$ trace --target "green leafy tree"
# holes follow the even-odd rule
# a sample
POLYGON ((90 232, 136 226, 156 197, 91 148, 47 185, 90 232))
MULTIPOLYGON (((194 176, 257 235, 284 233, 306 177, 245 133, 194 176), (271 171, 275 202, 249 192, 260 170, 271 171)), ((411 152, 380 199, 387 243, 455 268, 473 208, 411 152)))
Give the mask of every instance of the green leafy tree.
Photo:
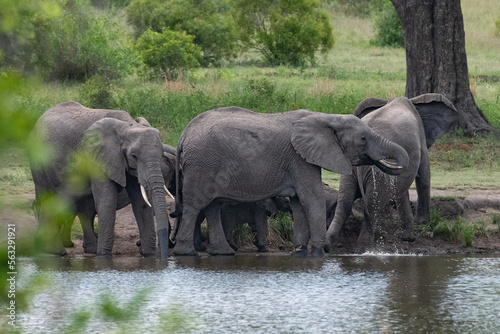
MULTIPOLYGON (((34 10, 27 6, 19 8, 20 19, 21 23, 8 33, 4 33, 0 40, 8 41, 0 46, 4 51, 4 66, 16 67, 26 73, 33 73, 40 74, 44 79, 69 80, 84 81, 95 74, 100 74, 112 78, 131 72, 133 57, 130 46, 132 42, 117 24, 112 12, 106 13, 97 10, 92 7, 89 0, 68 0, 66 1, 54 1, 62 4, 59 8, 61 15, 53 15, 46 5, 34 10)), ((0 9, 0 17, 9 16, 8 9, 0 9)))
POLYGON ((168 80, 174 80, 183 72, 200 66, 199 60, 202 56, 201 48, 193 43, 194 36, 170 30, 165 30, 161 33, 156 32, 148 29, 137 41, 136 48, 140 55, 142 60, 147 67, 168 80))
POLYGON ((161 33, 165 29, 187 33, 194 36, 194 43, 200 46, 203 52, 203 57, 199 60, 203 66, 214 65, 219 65, 223 59, 231 59, 237 56, 239 50, 237 28, 233 18, 230 14, 229 0, 170 0, 166 1, 156 0, 135 0, 126 8, 128 20, 135 26, 138 36, 148 29, 161 33))
POLYGON ((384 0, 379 6, 380 10, 378 12, 374 11, 374 19, 373 23, 375 34, 371 44, 378 46, 385 46, 397 48, 401 48, 405 46, 401 23, 398 15, 393 5, 390 0, 384 0))
POLYGON ((333 47, 334 39, 328 15, 323 9, 320 2, 316 0, 234 0, 234 11, 237 22, 241 29, 241 39, 247 48, 259 51, 267 62, 272 65, 284 65, 303 66, 309 63, 315 64, 317 51, 325 53, 333 47))

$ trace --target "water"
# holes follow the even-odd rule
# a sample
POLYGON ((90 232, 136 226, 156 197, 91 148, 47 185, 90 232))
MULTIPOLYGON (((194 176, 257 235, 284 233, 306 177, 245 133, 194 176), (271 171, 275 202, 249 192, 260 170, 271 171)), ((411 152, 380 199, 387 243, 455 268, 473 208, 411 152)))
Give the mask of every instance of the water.
POLYGON ((50 283, 47 289, 34 297, 28 313, 19 314, 18 323, 26 333, 52 333, 66 330, 77 312, 84 309, 91 313, 92 319, 82 332, 88 333, 117 332, 131 332, 138 333, 157 332, 164 319, 170 322, 175 314, 188 322, 180 332, 187 332, 191 323, 194 333, 500 333, 500 257, 462 256, 400 256, 388 255, 330 256, 323 259, 301 259, 277 255, 239 254, 233 257, 176 257, 163 264, 154 259, 126 258, 103 260, 89 258, 73 259, 59 259, 55 262, 25 259, 20 262, 24 273, 19 279, 19 286, 28 284, 28 275, 43 274, 50 283), (150 291, 137 307, 137 316, 127 322, 114 322, 96 313, 96 302, 104 295, 111 295, 115 304, 123 306, 146 287, 150 291))

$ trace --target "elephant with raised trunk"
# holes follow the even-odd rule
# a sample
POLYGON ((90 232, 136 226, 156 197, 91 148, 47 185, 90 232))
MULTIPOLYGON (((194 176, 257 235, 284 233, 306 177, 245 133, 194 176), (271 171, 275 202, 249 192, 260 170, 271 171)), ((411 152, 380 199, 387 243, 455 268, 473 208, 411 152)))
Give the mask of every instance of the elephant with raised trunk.
MULTIPOLYGON (((374 224, 382 228, 392 221, 392 214, 388 216, 391 211, 389 207, 391 203, 396 205, 402 227, 398 234, 403 241, 414 241, 413 223, 422 224, 430 220, 430 167, 427 149, 440 137, 450 129, 457 120, 457 112, 452 103, 441 94, 425 94, 409 99, 404 97, 387 100, 372 98, 366 99, 359 104, 354 113, 364 123, 385 139, 398 144, 405 149, 410 159, 408 167, 399 175, 392 177, 387 176, 368 166, 359 166, 354 168, 352 175, 342 175, 340 179, 338 203, 333 222, 327 232, 327 244, 339 246, 340 242, 340 233, 343 225, 351 212, 352 206, 356 198, 363 198, 365 207, 364 212, 364 222, 358 240, 358 251, 363 251, 373 246, 374 238, 374 224), (415 218, 413 216, 408 190, 415 180, 418 199, 415 218)), ((386 226, 393 234, 394 228, 386 226)))
POLYGON ((175 150, 162 144, 159 131, 151 126, 144 118, 134 119, 125 111, 87 108, 76 102, 65 102, 52 107, 43 114, 37 122, 33 131, 53 153, 49 163, 40 166, 30 162, 36 195, 34 208, 39 222, 35 243, 40 250, 54 253, 65 254, 64 245, 71 246, 69 235, 70 227, 76 215, 80 218, 84 235, 83 247, 86 253, 96 253, 101 256, 109 256, 112 252, 116 210, 130 202, 138 225, 141 241, 140 253, 145 256, 151 256, 155 254, 156 245, 155 216, 156 220, 161 258, 166 257, 168 248, 168 215, 165 197, 166 189, 164 175, 173 174, 173 167, 175 150), (43 199, 55 194, 60 201, 69 202, 70 209, 56 218, 51 214, 52 207, 43 199), (93 231, 93 220, 97 213, 99 220, 99 234, 97 239, 93 231), (91 170, 82 172, 82 162, 92 161, 91 170), (76 173, 81 175, 80 183, 74 183, 76 173), (76 159, 83 154, 90 159, 76 159))
POLYGON ((233 255, 234 251, 226 240, 221 222, 221 207, 224 202, 255 202, 276 196, 290 197, 294 220, 295 255, 308 255, 309 251, 307 247, 310 241, 312 256, 324 255, 326 209, 321 172, 321 167, 336 173, 351 174, 353 165, 375 164, 385 172, 393 174, 401 173, 408 162, 406 151, 398 145, 382 138, 355 116, 317 113, 309 110, 298 110, 273 114, 263 114, 237 107, 227 107, 204 112, 193 119, 183 131, 177 147, 177 162, 176 172, 178 196, 175 215, 182 215, 173 252, 179 255, 197 255, 193 243, 197 215, 203 210, 207 219, 210 241, 208 252, 214 255, 233 255), (296 219, 299 215, 305 219, 296 219))

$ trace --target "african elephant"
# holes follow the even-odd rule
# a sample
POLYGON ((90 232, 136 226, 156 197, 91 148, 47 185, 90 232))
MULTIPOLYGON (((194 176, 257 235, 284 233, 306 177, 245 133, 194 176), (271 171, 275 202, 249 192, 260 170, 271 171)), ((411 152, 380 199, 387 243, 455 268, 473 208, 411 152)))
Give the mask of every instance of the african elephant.
POLYGON ((227 107, 204 112, 193 119, 183 131, 177 147, 176 175, 178 192, 175 216, 182 215, 173 252, 179 255, 197 255, 193 243, 195 224, 199 212, 203 210, 207 220, 210 238, 209 253, 215 255, 233 255, 234 251, 227 242, 222 229, 220 207, 226 201, 255 202, 276 196, 290 197, 294 217, 300 214, 306 219, 294 219, 295 255, 309 255, 307 247, 310 238, 312 256, 320 256, 324 254, 326 208, 321 178, 321 168, 340 173, 351 174, 351 165, 374 164, 388 173, 399 174, 408 163, 408 155, 400 146, 382 138, 355 116, 345 115, 323 114, 307 110, 299 110, 273 114, 261 114, 237 107, 227 107))
POLYGON ((138 225, 142 243, 140 251, 144 256, 155 255, 156 237, 153 214, 156 218, 161 258, 166 257, 168 248, 168 216, 165 198, 165 186, 164 175, 172 174, 175 149, 162 145, 159 131, 142 118, 135 120, 125 111, 117 110, 89 109, 76 102, 66 102, 54 106, 45 112, 36 123, 33 134, 42 140, 51 150, 53 155, 47 164, 40 166, 30 162, 36 197, 34 205, 39 223, 35 239, 35 243, 39 249, 54 253, 66 254, 61 238, 68 247, 72 244, 69 235, 70 226, 77 214, 80 218, 84 235, 84 252, 89 253, 96 253, 101 256, 111 255, 114 238, 115 210, 131 202, 138 225), (55 194, 60 201, 66 201, 71 208, 69 212, 51 218, 52 209, 44 199, 55 194), (93 221, 96 214, 99 218, 99 236, 97 240, 93 232, 93 221), (94 163, 87 171, 85 165, 90 161, 94 163))
POLYGON ((414 241, 413 222, 421 224, 430 220, 430 167, 427 149, 440 137, 447 132, 457 119, 457 112, 452 103, 441 94, 425 94, 409 99, 404 97, 387 100, 372 98, 366 99, 359 104, 354 113, 359 118, 367 125, 384 138, 400 145, 406 150, 410 159, 408 167, 399 175, 392 177, 387 176, 368 166, 360 166, 353 168, 352 175, 342 175, 340 179, 338 204, 333 223, 327 231, 327 245, 338 244, 341 229, 350 214, 353 203, 357 197, 362 197, 365 204, 364 222, 358 240, 358 247, 362 248, 373 245, 373 225, 379 226, 385 221, 383 217, 389 203, 393 201, 396 205, 401 223, 402 233, 399 237, 406 241, 414 241), (415 219, 413 218, 408 189, 415 180, 418 199, 415 219))
MULTIPOLYGON (((233 240, 233 233, 236 227, 241 224, 248 224, 252 231, 256 236, 253 244, 258 248, 258 252, 267 252, 268 217, 281 211, 286 212, 291 212, 290 205, 288 197, 277 196, 266 200, 256 202, 242 203, 238 202, 230 203, 224 203, 221 207, 221 221, 225 237, 229 245, 237 252, 238 249, 233 240)), ((203 239, 201 233, 201 224, 206 218, 202 209, 198 216, 195 227, 194 245, 196 251, 205 251, 206 249, 203 243, 203 239)))
MULTIPOLYGON (((233 232, 238 224, 248 224, 256 236, 254 243, 259 252, 267 252, 267 244, 268 218, 280 212, 284 212, 291 213, 293 219, 293 214, 289 198, 277 196, 267 200, 254 203, 243 203, 235 205, 227 204, 223 205, 221 211, 221 220, 226 239, 231 247, 236 251, 238 250, 233 241, 233 232)), ((325 196, 326 216, 325 227, 328 228, 333 219, 337 203, 337 191, 329 187, 327 184, 323 183, 323 187, 325 196)))

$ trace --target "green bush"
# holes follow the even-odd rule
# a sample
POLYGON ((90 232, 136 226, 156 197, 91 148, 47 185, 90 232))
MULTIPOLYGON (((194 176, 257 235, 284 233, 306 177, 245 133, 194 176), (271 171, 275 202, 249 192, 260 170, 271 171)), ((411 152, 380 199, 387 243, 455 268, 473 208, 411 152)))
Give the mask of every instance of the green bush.
POLYGON ((49 80, 72 80, 83 81, 97 73, 111 78, 115 78, 131 72, 133 58, 127 36, 120 29, 115 21, 113 12, 103 13, 97 11, 90 4, 90 0, 68 0, 61 8, 61 15, 50 15, 44 10, 28 15, 22 16, 22 25, 11 34, 10 39, 17 47, 12 50, 11 46, 5 45, 9 52, 4 52, 6 57, 5 62, 10 65, 19 68, 26 73, 34 72, 49 80))
POLYGON ((390 0, 385 0, 381 5, 381 11, 374 14, 375 16, 373 26, 374 24, 375 35, 371 43, 376 46, 391 47, 397 48, 404 47, 404 40, 402 28, 400 20, 396 11, 390 0))
POLYGON ((334 45, 333 35, 327 12, 323 10, 319 1, 315 0, 283 0, 279 1, 255 0, 234 0, 234 14, 240 28, 241 40, 247 48, 260 52, 266 62, 272 65, 281 65, 304 66, 309 63, 314 64, 316 59, 316 51, 327 53, 334 45))
POLYGON ((194 36, 188 35, 187 34, 169 30, 165 30, 161 33, 156 32, 148 29, 138 40, 135 47, 139 53, 143 62, 152 72, 154 76, 160 76, 169 80, 175 80, 184 72, 200 66, 199 61, 202 55, 201 48, 193 43, 194 36))
POLYGON ((101 75, 96 74, 85 82, 80 89, 80 102, 87 107, 91 108, 106 109, 111 109, 112 90, 112 86, 109 81, 109 79, 101 75))
POLYGON ((137 37, 149 28, 156 32, 161 32, 165 29, 182 32, 195 36, 194 43, 202 48, 203 55, 199 62, 204 66, 219 65, 223 59, 234 59, 239 52, 237 26, 230 13, 230 0, 170 0, 166 1, 160 0, 133 0, 126 10, 128 19, 135 27, 137 37))

